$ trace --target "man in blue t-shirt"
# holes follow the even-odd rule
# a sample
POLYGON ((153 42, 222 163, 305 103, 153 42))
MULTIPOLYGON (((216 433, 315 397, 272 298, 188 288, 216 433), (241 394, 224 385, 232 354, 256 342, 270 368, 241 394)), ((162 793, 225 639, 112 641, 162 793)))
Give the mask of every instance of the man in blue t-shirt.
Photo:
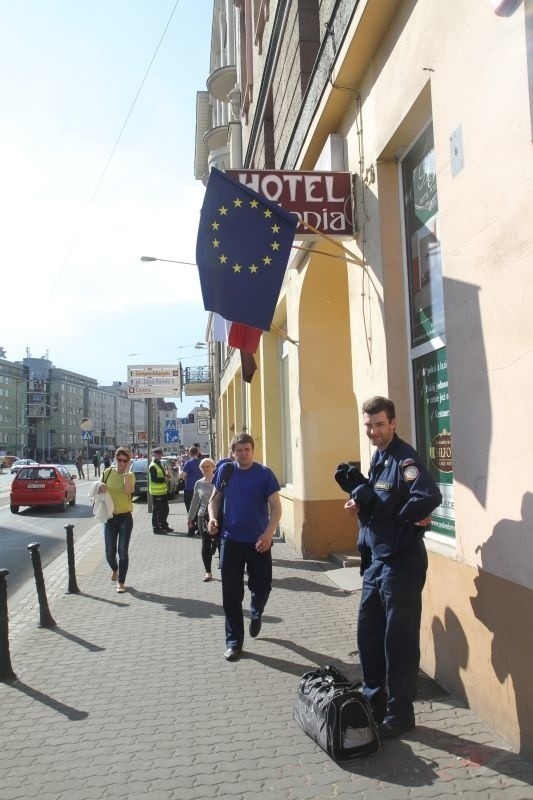
POLYGON ((221 568, 223 603, 225 615, 226 649, 224 656, 228 661, 237 661, 242 652, 244 636, 243 602, 244 596, 244 573, 246 568, 251 596, 249 635, 254 638, 259 634, 262 622, 262 614, 270 593, 272 584, 272 561, 271 552, 272 540, 281 517, 281 502, 279 496, 279 484, 273 472, 267 467, 254 461, 254 440, 249 434, 241 433, 232 440, 231 451, 236 462, 219 468, 215 481, 215 488, 208 507, 209 519, 208 530, 211 535, 221 534, 221 568), (218 516, 222 505, 223 511, 223 523, 219 532, 218 516))
POLYGON ((200 469, 200 451, 198 447, 193 446, 188 449, 189 459, 183 466, 179 477, 185 480, 184 489, 184 502, 188 513, 194 493, 194 487, 197 481, 201 479, 203 475, 200 469))

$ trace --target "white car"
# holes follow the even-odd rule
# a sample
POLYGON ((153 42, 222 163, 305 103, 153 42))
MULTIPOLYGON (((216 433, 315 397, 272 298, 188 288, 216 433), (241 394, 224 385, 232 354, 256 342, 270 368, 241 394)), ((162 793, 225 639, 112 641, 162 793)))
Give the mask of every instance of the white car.
POLYGON ((16 474, 21 467, 25 466, 35 466, 39 463, 31 459, 19 459, 14 461, 10 468, 11 474, 16 474))

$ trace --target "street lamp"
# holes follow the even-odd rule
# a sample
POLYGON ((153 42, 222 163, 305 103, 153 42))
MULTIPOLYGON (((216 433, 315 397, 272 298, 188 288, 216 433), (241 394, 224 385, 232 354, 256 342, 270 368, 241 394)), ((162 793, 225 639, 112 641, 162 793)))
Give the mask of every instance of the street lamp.
POLYGON ((188 265, 197 266, 195 262, 191 262, 178 260, 174 260, 168 259, 149 256, 142 256, 140 260, 143 262, 148 262, 161 261, 170 263, 183 264, 188 265))

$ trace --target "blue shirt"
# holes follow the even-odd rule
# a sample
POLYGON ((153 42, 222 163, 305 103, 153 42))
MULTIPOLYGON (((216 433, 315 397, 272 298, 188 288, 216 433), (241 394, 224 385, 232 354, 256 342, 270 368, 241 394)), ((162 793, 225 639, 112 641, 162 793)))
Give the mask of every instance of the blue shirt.
MULTIPOLYGON (((224 513, 221 536, 238 542, 255 543, 268 526, 270 516, 268 498, 280 490, 278 481, 271 469, 254 461, 250 469, 240 469, 237 464, 233 464, 233 470, 226 483, 221 500, 224 513)), ((222 469, 220 469, 216 478, 215 486, 219 491, 222 481, 222 469)))
POLYGON ((193 457, 183 465, 183 470, 186 474, 184 490, 193 490, 197 481, 201 479, 203 475, 200 469, 200 458, 193 457))

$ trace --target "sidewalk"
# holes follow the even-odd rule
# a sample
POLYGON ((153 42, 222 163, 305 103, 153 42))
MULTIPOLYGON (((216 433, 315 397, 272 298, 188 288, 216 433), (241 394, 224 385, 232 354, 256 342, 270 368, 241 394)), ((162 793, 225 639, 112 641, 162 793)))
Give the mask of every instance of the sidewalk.
POLYGON ((214 582, 204 584, 199 537, 186 537, 185 512, 182 502, 171 504, 170 524, 178 533, 153 537, 145 504, 136 508, 126 595, 117 595, 104 559, 101 529, 96 527, 76 543, 76 576, 81 595, 65 595, 68 580, 65 554, 44 571, 48 600, 57 628, 41 630, 34 586, 9 599, 10 659, 19 681, 0 685, 0 799, 5 800, 113 800, 207 800, 211 798, 294 800, 337 798, 368 800, 414 800, 421 798, 476 800, 533 800, 533 765, 518 757, 472 713, 426 678, 421 683, 424 699, 417 703, 418 727, 401 741, 385 742, 379 754, 338 766, 303 733, 292 719, 292 704, 300 675, 318 664, 335 663, 352 677, 358 676, 354 639, 357 593, 347 591, 357 572, 316 561, 303 561, 283 542, 274 543, 274 585, 259 639, 246 638, 241 661, 226 663, 219 574, 214 564, 214 582))

